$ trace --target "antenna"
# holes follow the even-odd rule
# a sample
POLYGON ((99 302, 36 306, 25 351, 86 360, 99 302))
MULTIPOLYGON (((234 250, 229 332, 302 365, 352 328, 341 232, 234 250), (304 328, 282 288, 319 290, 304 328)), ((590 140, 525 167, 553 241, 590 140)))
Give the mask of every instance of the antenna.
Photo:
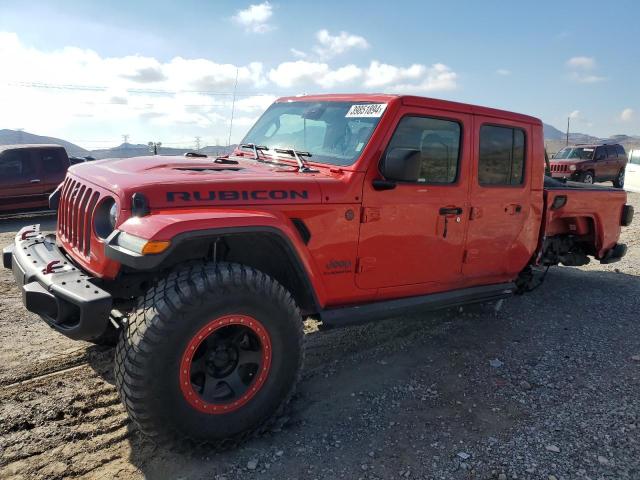
POLYGON ((231 139, 233 124, 235 108, 236 94, 237 90, 238 76, 239 70, 240 69, 236 68, 236 74, 233 94, 232 103, 231 115, 229 131, 228 143, 227 146, 231 146, 231 139))

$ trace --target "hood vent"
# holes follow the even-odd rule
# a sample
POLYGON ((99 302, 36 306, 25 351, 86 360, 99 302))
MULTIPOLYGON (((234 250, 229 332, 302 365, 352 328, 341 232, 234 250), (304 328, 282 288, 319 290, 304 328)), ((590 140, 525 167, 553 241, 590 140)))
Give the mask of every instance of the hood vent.
POLYGON ((207 173, 214 173, 219 172, 232 171, 237 172, 245 169, 241 167, 223 167, 219 168, 201 167, 178 167, 173 170, 186 171, 200 172, 207 173))

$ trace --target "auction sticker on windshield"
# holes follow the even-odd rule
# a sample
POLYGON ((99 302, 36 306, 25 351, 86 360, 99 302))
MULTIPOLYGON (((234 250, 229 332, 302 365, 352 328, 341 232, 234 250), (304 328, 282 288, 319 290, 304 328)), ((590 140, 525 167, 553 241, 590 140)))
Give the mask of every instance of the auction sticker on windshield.
POLYGON ((345 116, 347 118, 378 118, 382 115, 386 108, 387 104, 357 104, 351 106, 349 110, 345 116))

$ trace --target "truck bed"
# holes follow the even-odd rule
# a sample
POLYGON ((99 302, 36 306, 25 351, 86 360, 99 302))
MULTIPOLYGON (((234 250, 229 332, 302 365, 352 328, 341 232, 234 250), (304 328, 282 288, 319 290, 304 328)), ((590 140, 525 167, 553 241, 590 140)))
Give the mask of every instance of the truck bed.
POLYGON ((542 233, 544 238, 562 235, 569 235, 582 238, 593 245, 593 255, 598 259, 602 259, 606 253, 616 245, 621 231, 622 217, 627 198, 624 190, 607 186, 591 185, 570 181, 564 182, 545 176, 544 185, 544 206, 545 210, 542 233))

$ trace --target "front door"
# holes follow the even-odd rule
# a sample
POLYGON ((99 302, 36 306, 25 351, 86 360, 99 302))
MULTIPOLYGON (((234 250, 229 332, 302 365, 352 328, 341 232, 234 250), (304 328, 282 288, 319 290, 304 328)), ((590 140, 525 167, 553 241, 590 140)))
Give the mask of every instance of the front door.
POLYGON ((40 176, 39 166, 31 156, 31 151, 27 149, 6 150, 0 156, 0 211, 18 210, 42 206, 44 199, 40 176))
MULTIPOLYGON (((371 180, 381 177, 377 169, 368 172, 363 191, 363 209, 361 223, 356 280, 358 287, 368 289, 420 284, 451 283, 460 279, 468 205, 469 158, 470 146, 464 127, 469 123, 470 115, 452 112, 430 111, 417 107, 407 108, 398 114, 398 125, 394 132, 390 132, 383 157, 393 151, 418 155, 419 165, 412 180, 395 182, 395 189, 376 190, 371 180)), ((412 165, 418 165, 414 156, 412 165)))
POLYGON ((522 267, 523 255, 525 262, 529 246, 524 246, 518 239, 522 237, 529 239, 532 233, 523 230, 530 227, 526 220, 535 213, 532 210, 530 178, 532 169, 531 129, 520 124, 511 124, 507 121, 496 122, 494 118, 475 116, 474 121, 474 173, 471 189, 471 207, 466 249, 462 271, 467 279, 497 276, 511 277, 517 274, 522 267))

